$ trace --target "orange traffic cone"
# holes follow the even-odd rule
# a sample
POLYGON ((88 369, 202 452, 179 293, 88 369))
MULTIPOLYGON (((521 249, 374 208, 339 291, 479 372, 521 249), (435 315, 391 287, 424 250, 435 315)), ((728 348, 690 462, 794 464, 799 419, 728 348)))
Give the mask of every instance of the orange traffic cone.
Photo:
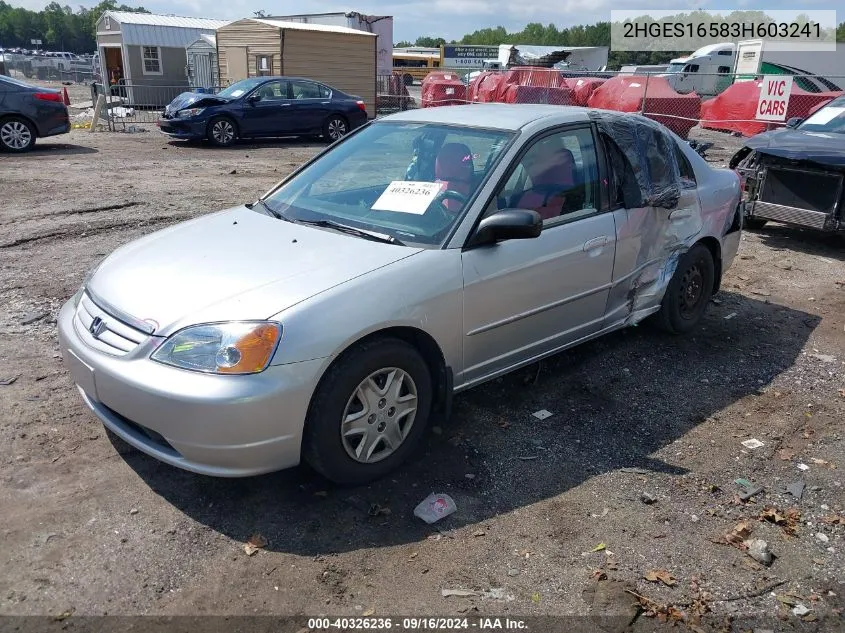
POLYGON ((67 89, 66 87, 63 87, 63 102, 66 106, 70 106, 70 101, 67 89))

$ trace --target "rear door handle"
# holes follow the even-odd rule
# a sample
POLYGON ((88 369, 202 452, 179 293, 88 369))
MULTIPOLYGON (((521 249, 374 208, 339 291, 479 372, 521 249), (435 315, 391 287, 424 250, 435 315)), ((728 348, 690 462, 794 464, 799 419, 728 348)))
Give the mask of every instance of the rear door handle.
POLYGON ((583 244, 583 251, 587 251, 603 247, 608 243, 609 239, 607 236, 602 236, 589 240, 583 244))
POLYGON ((688 219, 693 216, 693 210, 686 208, 678 209, 671 212, 668 218, 673 221, 688 219))

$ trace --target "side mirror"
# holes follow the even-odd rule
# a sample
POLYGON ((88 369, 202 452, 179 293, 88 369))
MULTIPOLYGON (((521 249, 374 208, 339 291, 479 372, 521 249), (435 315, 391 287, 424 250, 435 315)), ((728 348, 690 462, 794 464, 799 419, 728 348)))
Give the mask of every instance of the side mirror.
POLYGON ((799 126, 804 120, 802 117, 791 117, 786 123, 786 128, 795 128, 799 126))
POLYGON ((542 228, 542 218, 536 211, 521 209, 503 209, 481 220, 477 229, 470 242, 471 246, 494 243, 502 240, 535 238, 540 235, 542 228))
POLYGON ((261 95, 257 93, 251 93, 246 99, 247 103, 253 104, 261 100, 261 95))

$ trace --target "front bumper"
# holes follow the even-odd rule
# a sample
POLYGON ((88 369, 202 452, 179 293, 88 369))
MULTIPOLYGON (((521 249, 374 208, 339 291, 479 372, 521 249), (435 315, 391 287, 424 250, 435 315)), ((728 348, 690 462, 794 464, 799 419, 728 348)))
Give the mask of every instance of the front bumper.
POLYGON ((302 432, 311 396, 324 364, 322 359, 268 367, 263 373, 244 376, 226 376, 206 374, 174 368, 150 360, 149 355, 164 339, 152 336, 124 355, 112 355, 94 347, 90 343, 101 345, 84 327, 71 300, 62 307, 58 320, 59 343, 64 360, 86 403, 108 429, 139 450, 173 466, 205 475, 228 477, 251 476, 295 466, 299 463, 302 432))
POLYGON ((197 121, 189 119, 168 119, 160 118, 156 123, 162 133, 174 138, 189 139, 201 139, 205 137, 207 123, 205 120, 197 121))

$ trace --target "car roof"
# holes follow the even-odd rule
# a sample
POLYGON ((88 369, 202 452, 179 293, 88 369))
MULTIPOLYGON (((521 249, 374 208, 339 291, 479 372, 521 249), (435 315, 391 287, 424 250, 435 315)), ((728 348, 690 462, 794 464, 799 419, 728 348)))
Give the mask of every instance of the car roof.
POLYGON ((292 80, 301 80, 319 84, 324 84, 324 82, 312 78, 296 76, 263 76, 259 77, 250 77, 245 79, 257 79, 265 81, 292 80))
POLYGON ((588 108, 539 104, 476 103, 467 105, 435 107, 409 110, 384 117, 380 121, 400 121, 450 124, 492 128, 515 131, 539 120, 546 119, 549 125, 590 121, 588 108))

